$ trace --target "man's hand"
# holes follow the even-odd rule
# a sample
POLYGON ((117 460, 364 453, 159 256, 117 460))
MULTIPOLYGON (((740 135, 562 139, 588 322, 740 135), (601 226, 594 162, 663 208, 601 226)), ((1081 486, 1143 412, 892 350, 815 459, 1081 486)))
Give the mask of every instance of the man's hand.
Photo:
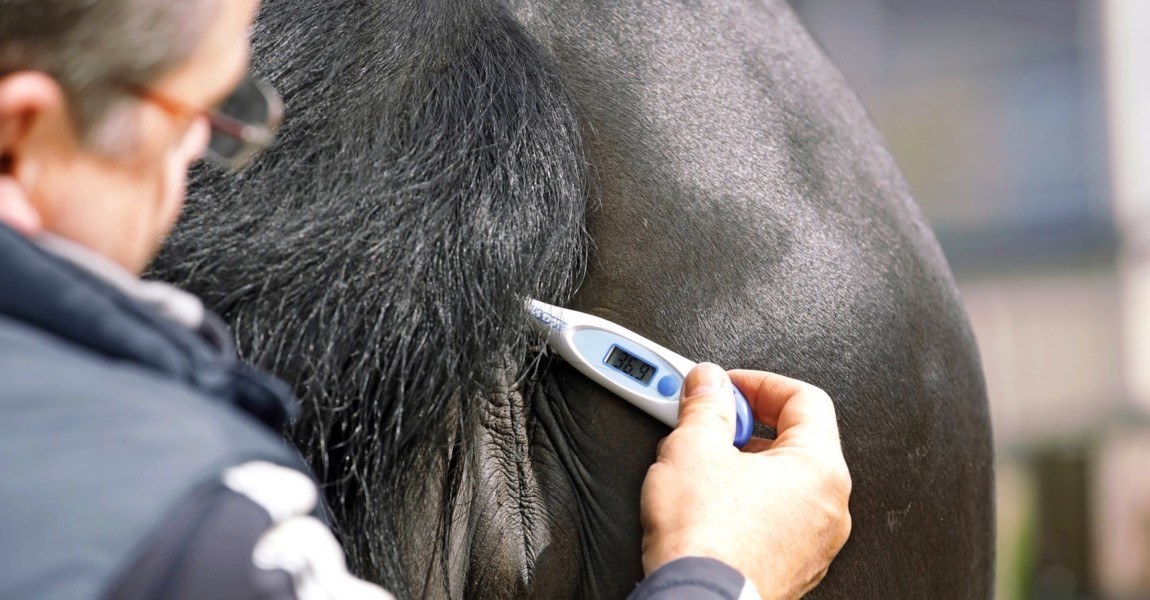
POLYGON ((833 403, 822 390, 802 382, 766 372, 733 370, 728 376, 716 365, 700 364, 686 378, 677 428, 660 444, 656 463, 650 467, 642 489, 643 561, 647 575, 665 563, 688 555, 718 558, 752 580, 763 598, 797 598, 817 585, 849 535, 852 524, 847 506, 852 484, 841 450, 833 403), (741 452, 732 445, 736 421, 731 385, 732 380, 745 395, 757 420, 777 429, 776 441, 753 438, 741 452))

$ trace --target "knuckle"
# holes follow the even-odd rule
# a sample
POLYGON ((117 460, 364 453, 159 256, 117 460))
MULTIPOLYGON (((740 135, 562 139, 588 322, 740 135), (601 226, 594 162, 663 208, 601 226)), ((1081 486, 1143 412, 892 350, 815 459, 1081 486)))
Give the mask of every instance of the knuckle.
POLYGON ((804 583, 799 591, 799 596, 803 597, 821 583, 829 571, 829 567, 824 567, 810 574, 806 582, 804 583))
POLYGON ((821 388, 811 383, 804 381, 799 381, 798 386, 801 392, 802 393, 814 399, 825 400, 830 400, 829 395, 821 388))
POLYGON ((684 407, 683 412, 682 419, 710 425, 724 425, 733 423, 734 415, 720 409, 718 405, 718 401, 714 399, 705 399, 684 407))
POLYGON ((715 410, 719 407, 719 403, 722 396, 719 392, 705 392, 707 393, 695 394, 684 399, 683 401, 685 409, 715 410))
POLYGON ((807 391, 812 401, 824 406, 833 413, 834 411, 834 404, 832 399, 829 394, 819 387, 807 383, 808 388, 807 391))
POLYGON ((685 425, 681 425, 672 431, 662 442, 659 449, 658 459, 655 465, 662 464, 665 470, 676 464, 687 464, 693 462, 697 457, 699 448, 706 439, 709 428, 699 426, 698 421, 685 425))
POLYGON ((839 530, 838 547, 841 548, 846 542, 848 540, 853 529, 853 520, 848 511, 841 520, 841 524, 839 530))
POLYGON ((840 490, 844 498, 849 499, 853 492, 853 481, 848 474, 843 480, 841 480, 840 490))
POLYGON ((853 486, 853 481, 848 467, 840 451, 827 449, 822 451, 813 451, 805 454, 805 460, 808 464, 808 470, 819 486, 828 493, 845 498, 850 496, 853 486))
POLYGON ((826 523, 831 525, 841 522, 844 516, 849 517, 849 501, 851 490, 851 480, 849 474, 843 466, 816 462, 808 471, 810 479, 808 484, 812 493, 817 495, 826 523))
POLYGON ((837 491, 844 496, 849 496, 853 488, 853 482, 849 470, 844 462, 840 462, 831 468, 830 474, 831 482, 837 491))

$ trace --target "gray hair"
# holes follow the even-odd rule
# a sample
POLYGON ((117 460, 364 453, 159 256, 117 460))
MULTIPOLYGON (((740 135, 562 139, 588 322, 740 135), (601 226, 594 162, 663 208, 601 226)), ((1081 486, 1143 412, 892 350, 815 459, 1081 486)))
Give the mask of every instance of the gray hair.
POLYGON ((61 87, 67 99, 71 118, 85 141, 92 142, 96 130, 127 97, 130 89, 147 87, 189 58, 210 21, 218 0, 0 0, 0 77, 21 70, 40 71, 53 77, 61 87))

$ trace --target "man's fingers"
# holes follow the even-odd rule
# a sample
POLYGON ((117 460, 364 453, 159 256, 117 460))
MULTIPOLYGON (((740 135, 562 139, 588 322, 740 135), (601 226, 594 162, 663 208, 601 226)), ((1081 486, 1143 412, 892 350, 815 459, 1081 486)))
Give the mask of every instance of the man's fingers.
POLYGON ((813 436, 821 440, 833 438, 837 445, 838 435, 837 419, 833 403, 827 394, 815 386, 780 375, 758 371, 734 370, 728 373, 731 380, 744 394, 750 404, 756 419, 778 431, 778 438, 775 444, 785 443, 797 436, 813 436))
POLYGON ((704 362, 692 369, 685 379, 679 407, 678 429, 689 427, 707 431, 706 436, 724 440, 729 445, 734 438, 736 427, 736 419, 735 404, 731 382, 726 372, 716 365, 704 362))
POLYGON ((800 394, 809 384, 780 375, 763 371, 733 370, 728 373, 731 380, 744 394, 750 404, 753 412, 758 420, 776 429, 781 410, 789 399, 800 394))

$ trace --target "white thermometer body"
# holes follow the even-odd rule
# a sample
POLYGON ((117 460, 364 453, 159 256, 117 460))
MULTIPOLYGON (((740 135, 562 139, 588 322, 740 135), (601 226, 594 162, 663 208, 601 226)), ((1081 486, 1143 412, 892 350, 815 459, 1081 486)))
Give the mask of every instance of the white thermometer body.
MULTIPOLYGON (((697 363, 613 322, 588 314, 558 307, 530 299, 526 304, 533 325, 545 335, 551 348, 585 375, 658 420, 672 427, 677 423, 680 394, 685 376, 697 363)), ((736 388, 733 396, 736 404, 737 425, 734 443, 740 448, 749 440, 753 431, 753 419, 748 403, 736 388)))

